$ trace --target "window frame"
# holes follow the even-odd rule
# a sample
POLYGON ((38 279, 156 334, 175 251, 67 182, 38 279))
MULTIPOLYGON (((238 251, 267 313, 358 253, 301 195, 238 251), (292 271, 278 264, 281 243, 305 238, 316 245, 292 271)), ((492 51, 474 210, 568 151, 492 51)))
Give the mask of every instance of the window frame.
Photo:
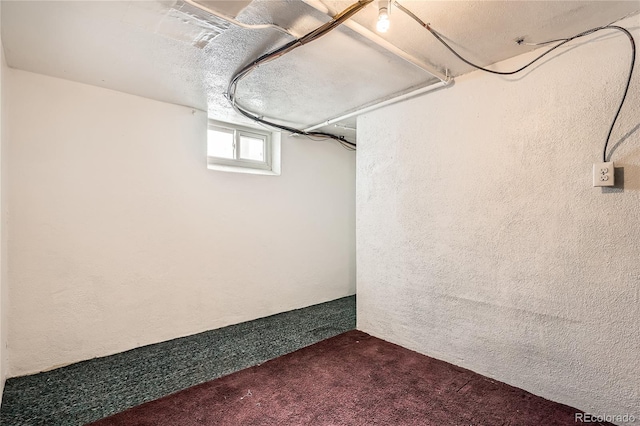
POLYGON ((280 175, 280 132, 273 132, 263 129, 258 129, 246 126, 209 119, 207 130, 207 168, 213 170, 270 175, 280 175), (216 130, 227 133, 233 133, 233 142, 234 158, 233 159, 208 155, 208 130, 216 130), (240 157, 241 144, 240 141, 241 137, 247 137, 255 139, 260 139, 263 141, 264 156, 265 161, 253 160, 240 157))

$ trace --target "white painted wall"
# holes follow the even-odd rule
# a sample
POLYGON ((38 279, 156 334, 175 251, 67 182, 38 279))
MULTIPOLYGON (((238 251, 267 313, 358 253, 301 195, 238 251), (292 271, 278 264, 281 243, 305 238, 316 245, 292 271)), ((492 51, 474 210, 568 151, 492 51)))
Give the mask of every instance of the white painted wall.
MULTIPOLYGON (((583 42, 578 41, 519 78, 503 78, 478 72, 459 78, 453 87, 374 112, 359 118, 356 203, 358 328, 368 333, 592 413, 633 414, 640 420, 640 101, 640 70, 637 63, 629 98, 614 134, 613 145, 624 138, 612 155, 617 167, 624 169, 624 190, 603 190, 592 187, 592 163, 600 161, 603 143, 621 96, 630 63, 629 41, 622 35, 598 34, 583 42)), ((529 54, 496 65, 498 69, 513 69, 533 57, 529 54)), ((640 41, 639 17, 624 22, 640 41)))
POLYGON ((10 323, 10 376, 20 375, 249 320, 350 295, 355 292, 355 166, 354 155, 335 144, 283 137, 281 177, 215 172, 206 169, 206 113, 86 85, 11 69, 9 97, 10 215, 9 261, 11 290, 10 323))
POLYGON ((7 216, 6 212, 8 203, 6 201, 8 191, 5 189, 7 185, 6 148, 6 141, 5 134, 8 122, 5 118, 7 109, 5 105, 4 89, 7 66, 4 55, 4 48, 0 37, 0 404, 6 378, 8 354, 7 348, 8 326, 8 299, 7 258, 7 228, 6 224, 7 216))

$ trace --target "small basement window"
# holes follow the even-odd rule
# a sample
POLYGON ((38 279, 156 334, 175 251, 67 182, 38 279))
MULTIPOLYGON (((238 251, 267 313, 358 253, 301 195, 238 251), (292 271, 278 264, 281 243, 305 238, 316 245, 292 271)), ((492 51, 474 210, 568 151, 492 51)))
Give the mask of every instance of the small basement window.
POLYGON ((207 139, 207 167, 214 170, 269 175, 280 175, 280 132, 272 132, 262 129, 258 129, 227 123, 209 120, 207 139))

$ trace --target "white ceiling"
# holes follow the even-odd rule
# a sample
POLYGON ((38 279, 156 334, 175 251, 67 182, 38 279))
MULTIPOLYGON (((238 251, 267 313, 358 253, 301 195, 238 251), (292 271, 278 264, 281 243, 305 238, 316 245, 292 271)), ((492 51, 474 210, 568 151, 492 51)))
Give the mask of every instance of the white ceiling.
MULTIPOLYGON (((244 122, 229 106, 223 95, 234 72, 260 55, 289 41, 292 37, 272 29, 249 30, 223 22, 178 0, 162 1, 12 1, 2 0, 2 36, 7 62, 11 67, 67 79, 204 110, 214 119, 244 122)), ((409 63, 348 28, 341 27, 324 37, 260 67, 241 82, 237 93, 239 101, 259 113, 299 127, 308 127, 382 99, 439 81, 421 68, 409 63)), ((569 36, 593 27, 605 24, 640 10, 640 1, 413 1, 401 2, 441 33, 464 55, 482 65, 487 65, 534 49, 514 42, 521 37, 534 42, 569 36)), ((326 22, 330 17, 300 0, 201 1, 210 7, 250 24, 274 23, 299 36, 326 22)), ((468 72, 472 69, 452 56, 428 32, 397 9, 391 8, 391 29, 383 37, 397 47, 439 70, 457 76, 468 72)), ((352 19, 374 33, 377 10, 377 0, 352 19)), ((346 8, 352 2, 323 0, 331 14, 346 8)), ((323 129, 354 137, 352 132, 331 126, 323 129)), ((355 120, 349 119, 338 124, 354 127, 355 120)))

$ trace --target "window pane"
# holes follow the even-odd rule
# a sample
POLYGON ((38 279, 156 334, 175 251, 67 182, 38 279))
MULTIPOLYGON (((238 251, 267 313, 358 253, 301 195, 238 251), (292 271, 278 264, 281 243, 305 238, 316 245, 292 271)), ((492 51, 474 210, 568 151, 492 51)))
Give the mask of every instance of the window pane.
POLYGON ((245 159, 258 161, 265 162, 265 144, 263 139, 254 137, 246 136, 240 136, 240 158, 245 159))
POLYGON ((234 159, 234 138, 233 131, 216 130, 208 129, 207 152, 207 156, 219 157, 221 158, 234 159))

